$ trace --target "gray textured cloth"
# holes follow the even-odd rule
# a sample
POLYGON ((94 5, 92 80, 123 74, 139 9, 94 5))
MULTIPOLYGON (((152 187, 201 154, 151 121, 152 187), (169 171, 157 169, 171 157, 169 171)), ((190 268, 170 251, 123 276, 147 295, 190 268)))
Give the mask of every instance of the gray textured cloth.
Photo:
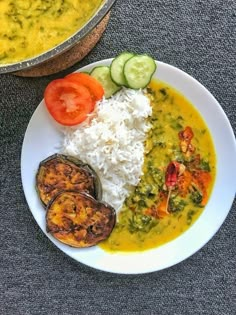
POLYGON ((158 60, 174 65, 190 74, 208 88, 222 106, 235 130, 236 126, 235 98, 236 0, 164 0, 140 0, 126 1, 118 0, 113 8, 109 25, 101 40, 89 55, 79 64, 59 74, 41 78, 22 78, 6 75, 0 75, 0 135, 1 146, 0 163, 1 204, 0 221, 1 250, 0 259, 0 314, 6 315, 63 314, 198 314, 218 314, 231 315, 236 313, 236 206, 235 202, 222 227, 203 249, 185 261, 171 268, 150 274, 129 276, 112 274, 101 272, 85 266, 71 259, 58 250, 41 231, 34 220, 25 200, 21 185, 20 162, 21 147, 25 131, 30 118, 42 98, 44 89, 48 82, 91 62, 113 56, 126 49, 149 53, 158 60))

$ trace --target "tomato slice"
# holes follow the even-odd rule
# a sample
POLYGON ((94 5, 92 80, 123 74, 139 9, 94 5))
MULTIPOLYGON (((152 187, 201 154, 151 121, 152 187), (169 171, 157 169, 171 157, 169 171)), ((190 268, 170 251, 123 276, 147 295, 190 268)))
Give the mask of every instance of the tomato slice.
POLYGON ((90 92, 85 86, 74 83, 64 79, 56 79, 49 83, 45 90, 44 95, 45 103, 47 108, 49 112, 55 120, 59 123, 63 125, 70 126, 76 125, 80 123, 86 119, 88 114, 93 110, 95 105, 95 101, 93 100, 90 92))
POLYGON ((66 76, 65 79, 71 82, 77 83, 82 85, 89 89, 94 98, 95 101, 101 100, 104 95, 104 89, 100 82, 88 74, 84 73, 78 73, 80 72, 76 73, 73 73, 66 76))

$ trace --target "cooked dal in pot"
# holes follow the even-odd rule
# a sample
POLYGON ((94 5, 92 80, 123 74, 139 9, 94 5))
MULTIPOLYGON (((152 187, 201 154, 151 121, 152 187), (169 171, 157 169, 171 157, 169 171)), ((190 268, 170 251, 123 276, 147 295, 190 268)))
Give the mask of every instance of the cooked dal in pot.
POLYGON ((0 0, 0 19, 1 23, 0 36, 0 64, 9 64, 28 59, 36 56, 51 49, 61 43, 72 35, 87 23, 105 0, 33 0, 0 0))
POLYGON ((209 131, 203 119, 190 102, 175 89, 160 81, 152 81, 148 88, 148 94, 150 98, 153 112, 150 119, 151 127, 146 140, 146 151, 143 168, 143 174, 140 182, 133 193, 127 198, 119 215, 118 221, 110 237, 99 246, 108 251, 142 251, 159 246, 178 237, 192 225, 202 213, 211 193, 216 173, 216 158, 212 139, 209 131))

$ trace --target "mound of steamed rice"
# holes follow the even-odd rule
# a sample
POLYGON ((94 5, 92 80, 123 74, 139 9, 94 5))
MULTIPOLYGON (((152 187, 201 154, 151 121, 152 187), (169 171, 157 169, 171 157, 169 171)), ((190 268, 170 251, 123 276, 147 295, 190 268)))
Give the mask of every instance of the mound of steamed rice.
POLYGON ((122 206, 125 199, 131 192, 138 183, 142 174, 142 167, 144 159, 144 148, 145 136, 150 126, 147 121, 147 117, 151 115, 152 112, 149 100, 144 94, 142 90, 137 91, 124 88, 109 99, 104 99, 96 104, 95 110, 87 120, 74 128, 66 128, 63 146, 63 153, 74 156, 87 163, 95 170, 101 181, 103 190, 103 200, 112 206, 118 211, 122 206))

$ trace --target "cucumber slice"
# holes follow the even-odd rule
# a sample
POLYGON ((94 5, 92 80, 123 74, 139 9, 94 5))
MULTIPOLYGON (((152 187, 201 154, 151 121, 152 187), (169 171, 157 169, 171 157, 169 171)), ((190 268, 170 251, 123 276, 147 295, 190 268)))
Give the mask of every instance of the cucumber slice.
POLYGON ((128 60, 125 64, 124 67, 124 75, 128 85, 130 88, 135 89, 145 88, 149 83, 156 69, 156 64, 153 58, 147 55, 143 54, 144 55, 136 55, 128 60))
POLYGON ((114 82, 118 85, 125 86, 127 86, 127 83, 124 74, 124 66, 127 60, 128 60, 136 54, 129 52, 123 52, 115 58, 112 62, 110 67, 111 77, 114 82))
POLYGON ((90 75, 98 80, 102 85, 104 89, 105 94, 105 98, 109 98, 110 97, 115 93, 121 89, 121 87, 115 84, 112 80, 110 74, 110 67, 106 66, 97 66, 99 67, 95 67, 90 74, 90 75))

